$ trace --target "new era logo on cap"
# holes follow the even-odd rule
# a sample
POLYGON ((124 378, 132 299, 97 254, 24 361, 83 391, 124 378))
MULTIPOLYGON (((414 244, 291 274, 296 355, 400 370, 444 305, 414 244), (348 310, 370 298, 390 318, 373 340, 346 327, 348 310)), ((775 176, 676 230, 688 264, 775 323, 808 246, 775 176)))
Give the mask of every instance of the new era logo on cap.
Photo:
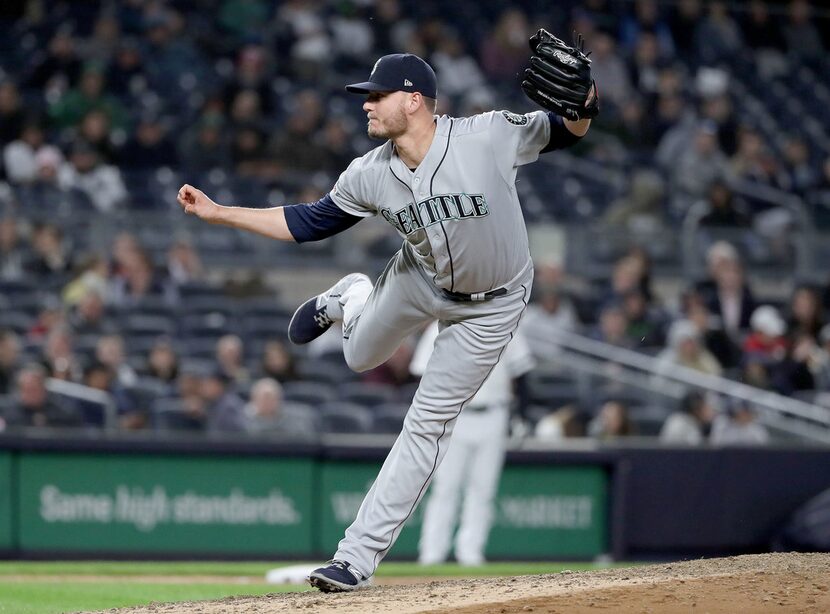
POLYGON ((424 96, 430 98, 437 98, 437 80, 433 69, 421 58, 412 54, 392 54, 381 57, 375 64, 367 82, 346 85, 346 90, 353 93, 366 94, 370 92, 382 91, 391 92, 396 91, 419 92, 424 96))

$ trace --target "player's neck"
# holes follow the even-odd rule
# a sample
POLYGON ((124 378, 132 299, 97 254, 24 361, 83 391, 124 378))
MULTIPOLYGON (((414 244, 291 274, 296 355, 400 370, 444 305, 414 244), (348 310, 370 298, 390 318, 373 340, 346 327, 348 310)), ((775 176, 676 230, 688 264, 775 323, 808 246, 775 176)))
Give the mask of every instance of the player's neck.
POLYGON ((437 122, 430 116, 429 121, 419 122, 410 126, 410 129, 400 136, 393 140, 398 155, 408 168, 414 169, 422 162, 428 151, 432 143, 437 125, 437 122))

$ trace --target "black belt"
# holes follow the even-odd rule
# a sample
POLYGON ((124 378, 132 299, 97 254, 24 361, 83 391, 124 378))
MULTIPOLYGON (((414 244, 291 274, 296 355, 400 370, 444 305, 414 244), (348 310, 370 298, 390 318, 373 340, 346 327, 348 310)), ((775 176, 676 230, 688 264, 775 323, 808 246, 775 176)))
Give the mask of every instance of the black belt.
POLYGON ((465 293, 455 292, 443 289, 441 291, 445 298, 452 301, 459 302, 480 301, 484 301, 507 294, 507 289, 503 287, 488 292, 467 294, 465 293))

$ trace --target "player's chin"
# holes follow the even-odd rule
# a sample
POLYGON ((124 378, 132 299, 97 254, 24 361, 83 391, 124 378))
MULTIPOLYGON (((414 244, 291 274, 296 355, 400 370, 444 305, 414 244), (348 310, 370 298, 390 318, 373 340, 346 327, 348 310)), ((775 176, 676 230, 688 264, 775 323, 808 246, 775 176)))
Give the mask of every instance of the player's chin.
POLYGON ((384 140, 388 139, 389 135, 384 131, 373 126, 372 127, 371 122, 367 127, 367 134, 371 139, 384 140))

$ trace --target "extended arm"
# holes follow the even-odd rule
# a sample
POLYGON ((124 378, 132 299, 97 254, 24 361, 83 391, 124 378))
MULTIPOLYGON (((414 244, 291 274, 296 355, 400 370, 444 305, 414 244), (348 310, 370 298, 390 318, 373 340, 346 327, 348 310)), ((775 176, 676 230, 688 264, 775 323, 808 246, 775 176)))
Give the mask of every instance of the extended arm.
POLYGON ((275 239, 300 243, 325 239, 351 227, 363 218, 352 215, 339 208, 328 194, 316 202, 263 209, 221 206, 209 199, 202 191, 185 184, 179 192, 178 201, 187 213, 192 213, 211 223, 225 225, 254 232, 275 239))
POLYGON ((274 239, 293 242, 295 240, 290 231, 287 224, 283 207, 277 207, 261 209, 219 205, 199 190, 187 184, 180 188, 177 199, 185 212, 196 216, 212 224, 224 225, 257 233, 274 239))

